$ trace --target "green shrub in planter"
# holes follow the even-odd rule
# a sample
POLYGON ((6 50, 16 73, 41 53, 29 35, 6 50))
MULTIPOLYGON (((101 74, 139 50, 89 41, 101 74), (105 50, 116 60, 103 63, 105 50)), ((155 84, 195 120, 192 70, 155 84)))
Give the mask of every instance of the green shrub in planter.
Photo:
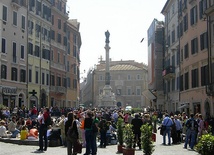
POLYGON ((196 150, 199 154, 204 155, 209 155, 213 154, 214 150, 214 136, 213 136, 210 134, 205 134, 207 135, 202 135, 202 136, 196 146, 196 150))
POLYGON ((152 126, 148 125, 150 124, 144 124, 146 125, 142 125, 141 130, 141 143, 143 151, 145 155, 151 155, 153 153, 154 149, 154 147, 152 139, 152 126))
POLYGON ((124 120, 122 118, 118 118, 117 125, 117 134, 119 145, 123 145, 123 134, 124 120))
POLYGON ((129 124, 126 124, 124 130, 124 134, 123 132, 124 136, 124 140, 125 146, 127 148, 133 148, 134 140, 134 134, 132 128, 133 125, 129 124))

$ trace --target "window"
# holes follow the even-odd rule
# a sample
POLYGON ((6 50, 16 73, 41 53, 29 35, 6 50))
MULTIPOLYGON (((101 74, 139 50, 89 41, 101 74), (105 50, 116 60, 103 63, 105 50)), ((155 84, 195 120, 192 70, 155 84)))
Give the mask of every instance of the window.
POLYGON ((55 40, 55 31, 53 30, 51 30, 51 39, 54 40, 55 40))
POLYGON ((189 57, 189 51, 188 42, 184 47, 184 57, 185 59, 189 57))
POLYGON ((7 66, 5 65, 1 65, 1 79, 7 79, 7 66))
POLYGON ((175 30, 173 30, 172 33, 172 45, 175 41, 175 30))
POLYGON ((31 82, 32 82, 32 71, 33 70, 29 69, 29 73, 27 74, 29 74, 28 81, 31 82))
POLYGON ((74 44, 73 49, 73 55, 75 58, 77 54, 76 51, 76 46, 74 44))
POLYGON ((1 51, 2 53, 6 53, 6 39, 2 38, 2 47, 1 51))
POLYGON ((208 65, 201 67, 201 86, 204 86, 208 84, 208 65))
POLYGON ((17 26, 17 12, 13 11, 13 25, 17 26))
POLYGON ((203 50, 207 48, 208 41, 207 40, 207 32, 206 32, 200 35, 200 49, 203 50))
POLYGON ((57 77, 57 86, 61 86, 61 77, 57 77))
POLYGON ((21 28, 24 29, 25 29, 25 16, 22 16, 22 23, 21 28))
POLYGON ((5 6, 3 6, 3 10, 2 17, 3 21, 7 21, 7 7, 5 6))
POLYGON ((24 47, 25 46, 21 45, 21 59, 24 59, 24 54, 25 52, 24 51, 24 47))
POLYGON ((129 80, 131 80, 131 75, 128 75, 127 78, 129 80))
POLYGON ((188 30, 188 14, 186 14, 183 18, 184 26, 183 30, 184 28, 184 32, 188 30))
POLYGON ((176 90, 179 90, 180 83, 179 79, 181 78, 177 77, 176 80, 176 86, 177 84, 176 90))
POLYGON ((45 73, 42 73, 42 83, 44 86, 45 82, 45 73))
POLYGON ((131 95, 131 88, 127 88, 127 95, 131 95))
POLYGON ((54 86, 55 86, 55 76, 53 75, 51 75, 51 85, 54 86))
POLYGON ((11 80, 13 81, 17 81, 17 76, 18 78, 17 73, 17 68, 12 67, 11 72, 11 80))
POLYGON ((140 80, 140 75, 138 74, 136 78, 138 80, 140 80))
POLYGON ((64 21, 63 31, 66 32, 67 27, 67 23, 65 22, 64 21))
POLYGON ((36 75, 35 80, 36 78, 35 83, 37 83, 38 85, 39 81, 39 72, 37 70, 35 75, 35 77, 36 75))
POLYGON ((169 35, 167 40, 168 46, 168 48, 171 44, 170 43, 170 35, 169 35))
POLYGON ((46 74, 46 85, 49 85, 49 74, 46 74))
POLYGON ((197 5, 193 7, 190 11, 190 13, 191 25, 193 25, 197 23, 197 5))
POLYGON ((73 79, 73 88, 75 88, 76 90, 77 86, 77 80, 75 79, 73 79))
POLYGON ((179 35, 179 37, 182 37, 183 35, 183 21, 181 21, 179 25, 180 30, 179 35))
POLYGON ((57 62, 60 63, 60 53, 58 51, 57 62))
POLYGON ((26 82, 26 70, 21 69, 20 72, 20 82, 26 82))
POLYGON ((35 45, 35 50, 34 54, 36 57, 40 57, 40 47, 37 45, 35 45))
POLYGON ((176 63, 177 61, 176 65, 179 65, 180 61, 180 52, 181 51, 177 50, 177 58, 176 56, 177 60, 176 63))
POLYGON ((136 89, 136 95, 141 95, 141 88, 138 86, 136 89))
POLYGON ((201 0, 199 3, 199 18, 202 19, 205 11, 207 8, 207 1, 205 0, 201 0))
POLYGON ((12 53, 13 62, 16 63, 16 44, 17 43, 13 42, 13 55, 12 53))
POLYGON ((67 87, 70 88, 71 88, 71 84, 69 76, 67 79, 67 87))
POLYGON ((63 87, 67 87, 65 86, 67 85, 66 78, 63 78, 63 87))
POLYGON ((71 55, 70 54, 70 43, 68 41, 67 48, 67 54, 71 55))
POLYGON ((57 39, 58 43, 61 43, 61 34, 58 33, 57 39))
POLYGON ((192 88, 198 87, 199 82, 198 73, 198 69, 194 69, 193 71, 192 69, 192 76, 191 74, 192 78, 192 88))
POLYGON ((54 24, 54 15, 52 15, 52 20, 51 21, 53 26, 54 24))
POLYGON ((191 54, 195 54, 198 53, 198 38, 193 38, 195 39, 191 40, 191 54))
POLYGON ((184 90, 183 85, 183 75, 181 75, 180 78, 180 91, 183 91, 184 90))
POLYGON ((61 29, 61 19, 58 19, 58 29, 61 29))
POLYGON ((67 61, 67 64, 66 69, 67 67, 66 71, 69 72, 70 70, 70 63, 71 62, 67 61))
POLYGON ((189 88, 189 83, 188 79, 189 81, 189 76, 188 72, 186 73, 185 74, 185 78, 184 76, 185 80, 184 78, 185 86, 185 90, 188 90, 189 88))
POLYGON ((33 54, 33 44, 29 42, 28 45, 28 54, 34 55, 33 54))

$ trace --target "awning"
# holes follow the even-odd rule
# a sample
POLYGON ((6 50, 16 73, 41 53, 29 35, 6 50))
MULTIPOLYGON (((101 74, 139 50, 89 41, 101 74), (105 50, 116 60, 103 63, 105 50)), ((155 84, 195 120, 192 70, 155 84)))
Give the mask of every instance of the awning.
POLYGON ((146 90, 142 92, 143 95, 150 100, 152 100, 156 99, 156 97, 153 93, 152 94, 150 90, 146 90))
POLYGON ((184 104, 179 107, 177 108, 180 109, 187 108, 188 106, 188 104, 184 104))

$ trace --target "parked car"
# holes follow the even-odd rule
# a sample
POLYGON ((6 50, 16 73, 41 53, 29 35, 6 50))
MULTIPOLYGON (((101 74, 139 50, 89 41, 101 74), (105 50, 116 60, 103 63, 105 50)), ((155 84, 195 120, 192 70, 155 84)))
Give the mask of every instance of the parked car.
POLYGON ((126 106, 125 111, 131 111, 132 110, 132 106, 126 106))

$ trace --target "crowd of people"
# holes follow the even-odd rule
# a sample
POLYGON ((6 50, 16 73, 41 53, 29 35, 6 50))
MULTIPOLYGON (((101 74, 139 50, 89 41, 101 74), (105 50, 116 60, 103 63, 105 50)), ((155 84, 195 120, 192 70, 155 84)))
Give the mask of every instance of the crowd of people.
POLYGON ((185 112, 178 114, 158 112, 143 113, 143 112, 134 113, 124 111, 120 108, 114 109, 105 108, 95 109, 85 109, 81 107, 77 109, 68 108, 59 110, 58 108, 51 108, 44 107, 38 110, 35 106, 26 114, 19 112, 21 108, 17 108, 10 113, 8 108, 1 110, 0 121, 0 137, 10 137, 15 138, 19 136, 21 140, 28 139, 39 139, 39 149, 36 151, 47 151, 48 144, 48 140, 56 139, 60 140, 60 145, 64 145, 67 149, 68 155, 73 155, 78 154, 74 151, 76 142, 80 140, 86 151, 84 155, 90 155, 88 154, 97 155, 97 148, 106 148, 107 145, 112 144, 111 139, 117 139, 116 131, 118 118, 122 118, 124 120, 124 124, 133 124, 134 142, 133 147, 141 149, 141 133, 140 129, 142 125, 147 123, 153 127, 151 128, 155 131, 156 126, 154 126, 153 120, 153 116, 156 116, 160 121, 160 125, 165 126, 165 129, 163 133, 163 145, 179 144, 184 141, 184 148, 190 147, 192 150, 197 142, 198 138, 208 130, 210 124, 212 133, 214 133, 214 121, 210 117, 204 120, 201 114, 192 114, 188 117, 185 112), (71 127, 76 136, 71 137, 67 134, 71 127), (47 118, 52 115, 50 124, 47 123, 47 118), (100 145, 96 146, 99 139, 100 145), (166 137, 168 137, 168 143, 166 143, 166 137), (43 147, 43 141, 45 142, 43 147))

